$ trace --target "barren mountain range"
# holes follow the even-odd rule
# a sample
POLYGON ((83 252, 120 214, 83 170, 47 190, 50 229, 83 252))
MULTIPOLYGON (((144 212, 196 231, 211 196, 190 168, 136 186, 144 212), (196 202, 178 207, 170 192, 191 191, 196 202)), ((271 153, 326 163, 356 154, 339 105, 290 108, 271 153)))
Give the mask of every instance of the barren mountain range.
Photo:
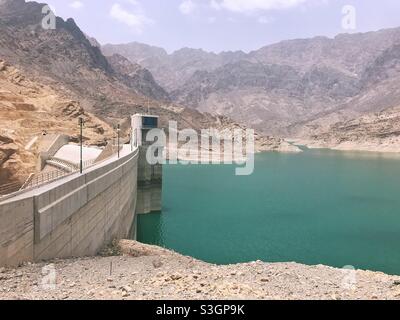
MULTIPOLYGON (((127 129, 128 117, 133 114, 149 112, 160 116, 162 125, 166 127, 168 119, 177 121, 180 128, 192 128, 198 130, 211 127, 220 129, 244 127, 224 116, 217 116, 195 110, 172 102, 169 95, 154 79, 151 73, 139 64, 130 61, 120 54, 104 56, 96 40, 85 35, 72 19, 64 20, 57 17, 55 30, 46 30, 42 28, 43 4, 21 0, 0 0, 0 139, 0 184, 15 181, 23 182, 34 169, 36 152, 25 150, 26 144, 42 131, 67 134, 73 137, 78 131, 77 116, 85 116, 88 120, 85 136, 87 144, 104 144, 104 140, 113 135, 112 126, 121 122, 127 129)), ((281 139, 257 135, 257 147, 263 150, 290 150, 294 148, 281 139)))
POLYGON ((305 137, 318 131, 326 131, 338 121, 347 121, 370 112, 378 112, 399 105, 400 97, 400 28, 396 28, 361 34, 342 34, 334 38, 318 37, 310 39, 285 41, 277 44, 267 46, 247 54, 243 52, 225 52, 217 54, 195 49, 183 49, 169 54, 162 49, 138 43, 133 43, 122 45, 106 45, 101 48, 105 54, 118 53, 150 70, 155 78, 169 93, 172 101, 203 111, 225 115, 270 134, 305 137))
POLYGON ((138 43, 102 46, 94 39, 84 34, 72 19, 64 20, 57 17, 56 30, 44 30, 41 25, 43 4, 21 0, 0 0, 0 53, 1 65, 0 80, 2 84, 0 99, 1 126, 0 141, 2 173, 2 182, 18 178, 21 182, 29 170, 11 163, 29 163, 24 167, 31 169, 34 155, 26 156, 22 146, 43 126, 50 130, 63 130, 57 121, 62 121, 66 132, 73 136, 72 129, 76 129, 76 114, 83 114, 91 119, 93 130, 88 132, 88 143, 99 144, 101 139, 97 134, 104 131, 104 137, 112 135, 112 124, 126 122, 128 116, 137 112, 150 112, 160 115, 163 126, 170 120, 176 120, 181 128, 186 127, 197 129, 215 127, 226 128, 250 126, 260 131, 266 136, 257 135, 258 150, 291 150, 290 146, 281 139, 268 136, 302 138, 311 144, 329 147, 396 151, 400 146, 400 134, 396 119, 400 116, 400 28, 389 29, 361 34, 342 34, 332 39, 324 37, 286 41, 248 53, 240 51, 215 54, 198 49, 184 48, 169 55, 164 49, 138 43), (28 119, 41 116, 44 112, 48 114, 49 124, 31 122, 35 130, 22 130, 28 119), (21 110, 19 104, 26 104, 28 109, 21 110), (75 110, 64 112, 66 106, 75 110))

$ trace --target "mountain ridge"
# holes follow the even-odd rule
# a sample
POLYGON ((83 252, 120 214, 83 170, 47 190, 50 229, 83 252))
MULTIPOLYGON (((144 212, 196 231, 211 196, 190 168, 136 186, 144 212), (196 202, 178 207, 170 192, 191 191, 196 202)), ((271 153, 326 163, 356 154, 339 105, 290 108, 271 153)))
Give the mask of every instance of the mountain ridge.
POLYGON ((248 53, 228 54, 228 59, 217 54, 195 49, 186 49, 167 54, 165 50, 157 49, 163 55, 148 55, 153 47, 147 46, 145 57, 141 49, 144 45, 136 43, 114 47, 109 45, 101 47, 103 51, 125 54, 125 57, 142 65, 150 70, 155 78, 169 93, 174 102, 205 112, 227 116, 269 134, 292 136, 303 134, 304 125, 312 123, 320 116, 351 118, 369 112, 378 112, 394 106, 400 95, 394 84, 400 75, 396 69, 389 72, 391 68, 390 61, 385 63, 379 59, 387 60, 396 58, 400 51, 400 28, 391 28, 366 33, 340 34, 333 38, 323 37, 289 40, 266 46, 248 53), (384 93, 385 99, 376 95, 375 85, 380 87, 380 94, 384 93), (367 103, 361 100, 367 97, 367 103))
MULTIPOLYGON (((0 81, 2 88, 9 88, 0 98, 0 116, 1 120, 0 141, 0 185, 6 182, 22 182, 35 166, 35 154, 24 150, 25 146, 44 129, 56 133, 72 135, 78 130, 76 116, 84 115, 93 120, 92 130, 86 130, 88 140, 96 142, 103 134, 105 138, 112 136, 112 127, 122 123, 123 135, 127 135, 129 126, 129 116, 136 113, 152 113, 160 116, 160 126, 167 128, 169 121, 177 121, 179 129, 190 128, 197 130, 208 128, 224 129, 229 128, 246 128, 226 117, 204 113, 171 102, 167 93, 157 83, 149 71, 119 55, 106 56, 101 52, 97 42, 83 33, 73 19, 64 20, 57 17, 56 30, 44 30, 41 23, 44 16, 42 9, 45 4, 20 0, 1 0, 0 5, 0 81), (33 88, 27 91, 14 83, 24 80, 33 88), (23 106, 16 106, 12 103, 16 98, 23 106), (22 111, 17 108, 29 108, 22 111), (46 88, 42 94, 41 88, 46 88)), ((295 151, 299 150, 281 139, 256 135, 256 146, 258 150, 295 151)))

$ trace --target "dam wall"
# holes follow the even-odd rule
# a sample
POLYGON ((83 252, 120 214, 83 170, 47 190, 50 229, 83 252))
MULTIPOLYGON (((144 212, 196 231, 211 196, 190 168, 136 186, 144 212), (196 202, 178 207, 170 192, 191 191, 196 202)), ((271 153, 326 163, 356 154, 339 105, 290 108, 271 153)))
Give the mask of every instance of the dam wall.
POLYGON ((136 212, 139 214, 146 214, 154 212, 158 212, 162 210, 162 182, 163 168, 161 164, 149 165, 146 159, 146 155, 148 148, 145 146, 139 146, 138 182, 137 207, 136 212))
POLYGON ((5 200, 0 199, 0 266, 15 266, 25 262, 34 262, 58 258, 65 258, 95 255, 102 248, 113 240, 129 237, 135 216, 137 198, 139 149, 131 152, 129 145, 122 150, 120 159, 112 158, 90 168, 82 174, 77 173, 36 189, 27 191, 5 200))

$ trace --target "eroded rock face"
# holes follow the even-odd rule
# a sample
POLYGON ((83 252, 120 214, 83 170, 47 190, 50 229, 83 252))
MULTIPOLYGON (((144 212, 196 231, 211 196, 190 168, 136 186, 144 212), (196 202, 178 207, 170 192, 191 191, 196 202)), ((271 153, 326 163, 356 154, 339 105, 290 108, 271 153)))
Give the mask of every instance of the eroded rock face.
MULTIPOLYGON (((107 58, 103 55, 93 39, 89 39, 80 29, 72 19, 64 20, 57 17, 56 30, 45 30, 40 26, 43 18, 42 9, 43 5, 35 2, 13 1, 7 0, 0 4, 0 27, 2 31, 0 35, 0 57, 6 60, 28 74, 32 75, 43 83, 50 85, 57 91, 69 96, 70 100, 85 101, 82 105, 86 110, 93 111, 104 118, 122 119, 136 112, 141 111, 140 106, 145 104, 145 95, 150 97, 150 102, 154 105, 153 99, 168 100, 168 95, 154 80, 149 72, 141 67, 137 68, 127 61, 122 61, 118 59, 111 59, 112 66, 107 58)), ((157 102, 155 106, 160 106, 157 102)))
POLYGON ((17 152, 18 148, 19 147, 15 144, 3 144, 5 145, 0 145, 0 166, 4 164, 7 160, 9 160, 12 155, 17 152))
MULTIPOLYGON (((156 82, 149 71, 138 65, 130 62, 121 56, 105 57, 100 50, 96 41, 87 38, 72 19, 65 20, 57 18, 56 30, 45 30, 41 27, 43 3, 21 1, 3 0, 0 4, 0 116, 1 128, 7 130, 18 149, 3 165, 2 171, 7 167, 9 173, 2 183, 14 178, 22 181, 35 169, 36 145, 26 148, 35 136, 41 135, 44 130, 50 133, 60 133, 69 135, 72 141, 78 141, 78 117, 83 117, 85 121, 84 139, 86 143, 104 145, 106 139, 113 135, 110 125, 125 121, 132 114, 149 112, 160 116, 161 125, 167 127, 169 120, 177 121, 180 128, 192 128, 196 130, 213 127, 224 128, 217 116, 171 104, 167 93, 156 82)), ((202 55, 200 51, 189 53, 194 56, 202 55)), ((280 140, 276 139, 273 146, 279 146, 280 140)), ((225 120, 230 125, 238 125, 231 121, 225 120)), ((184 49, 178 56, 186 56, 184 49)))
POLYGON ((13 143, 13 139, 10 138, 6 136, 1 136, 0 134, 0 145, 13 143))
POLYGON ((15 161, 14 154, 19 150, 18 146, 14 142, 14 140, 6 136, 0 136, 0 186, 6 182, 10 182, 13 178, 14 174, 12 167, 14 167, 15 161))
POLYGON ((37 156, 38 147, 35 143, 27 150, 27 145, 36 137, 40 137, 43 132, 69 135, 73 138, 78 136, 78 117, 82 116, 85 120, 85 139, 88 144, 104 145, 104 140, 111 137, 112 129, 105 123, 89 113, 85 112, 78 102, 69 100, 55 91, 50 87, 28 79, 21 71, 11 66, 3 60, 0 60, 1 69, 0 74, 0 121, 1 125, 0 132, 0 185, 17 181, 22 184, 29 175, 35 172, 35 167, 37 156))
POLYGON ((132 62, 137 63, 149 70, 160 84, 170 92, 174 91, 184 84, 198 71, 212 71, 224 65, 246 59, 246 55, 243 51, 231 52, 223 52, 219 54, 212 53, 199 49, 183 48, 169 55, 164 49, 136 42, 127 44, 113 45, 109 44, 102 47, 102 51, 107 55, 119 54, 127 58, 132 62))
MULTIPOLYGON (((171 104, 167 92, 157 84, 150 72, 137 64, 130 62, 120 55, 105 57, 100 51, 98 43, 93 39, 88 38, 71 19, 65 21, 57 17, 57 30, 44 30, 39 26, 42 18, 41 10, 43 5, 35 2, 11 1, 3 1, 0 10, 0 27, 2 31, 0 35, 0 57, 17 67, 25 74, 29 74, 38 82, 49 86, 68 101, 78 101, 84 109, 112 124, 126 119, 132 114, 149 112, 160 116, 163 125, 168 125, 168 120, 178 121, 183 128, 189 127, 194 129, 209 128, 215 124, 216 116, 206 115, 194 110, 171 104)), ((202 55, 199 51, 190 54, 194 56, 202 55)), ((29 93, 34 88, 28 88, 23 91, 29 93)), ((16 77, 15 81, 23 81, 22 77, 16 77)), ((184 49, 178 56, 182 56, 186 54, 184 49)))
POLYGON ((339 122, 334 124, 328 128, 311 136, 311 141, 308 142, 310 146, 317 146, 333 148, 343 150, 360 150, 369 151, 392 152, 400 152, 400 107, 396 107, 387 109, 381 112, 368 114, 352 120, 339 122))
POLYGON ((0 72, 4 71, 6 67, 6 65, 5 61, 0 60, 0 72))
POLYGON ((113 55, 108 57, 107 58, 109 62, 113 68, 117 73, 117 77, 124 83, 129 87, 136 89, 138 93, 157 100, 169 102, 170 100, 169 94, 160 86, 157 84, 152 75, 148 70, 142 67, 138 64, 133 63, 124 57, 118 54, 113 55))
POLYGON ((318 119, 323 120, 319 123, 327 128, 331 123, 324 120, 325 117, 345 117, 348 121, 356 115, 380 111, 396 105, 400 99, 400 91, 394 83, 399 82, 400 76, 399 62, 400 28, 362 34, 340 35, 332 39, 321 37, 310 39, 286 41, 265 47, 247 54, 240 52, 228 52, 217 54, 186 48, 170 54, 159 48, 133 43, 122 45, 106 45, 101 49, 108 54, 118 53, 150 70, 157 81, 168 90, 173 101, 206 112, 228 116, 237 121, 251 126, 267 134, 274 134, 290 136, 304 134, 303 128, 318 119))

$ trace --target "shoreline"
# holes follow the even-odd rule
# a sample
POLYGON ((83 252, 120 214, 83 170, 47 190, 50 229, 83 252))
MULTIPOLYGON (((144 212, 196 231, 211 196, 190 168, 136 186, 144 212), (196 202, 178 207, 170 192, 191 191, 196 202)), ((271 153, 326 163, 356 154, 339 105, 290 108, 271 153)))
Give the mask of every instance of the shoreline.
POLYGON ((375 300, 379 299, 400 300, 400 276, 392 276, 379 272, 339 269, 322 265, 308 266, 296 263, 267 263, 259 261, 232 265, 215 265, 200 261, 159 247, 142 244, 135 241, 123 240, 118 243, 117 248, 110 249, 109 255, 67 260, 56 260, 47 263, 29 264, 13 269, 0 269, 0 299, 69 300, 169 300, 173 299, 188 300, 239 300, 243 299, 260 300, 375 300), (41 273, 50 269, 54 270, 55 280, 53 287, 41 273))
MULTIPOLYGON (((170 153, 173 152, 177 155, 177 160, 180 161, 197 162, 200 164, 212 164, 214 160, 212 159, 217 159, 216 163, 221 163, 224 161, 229 161, 237 163, 243 163, 248 160, 248 156, 243 154, 235 154, 227 155, 222 152, 213 152, 215 151, 204 152, 204 150, 188 149, 180 148, 182 149, 168 147, 165 149, 166 155, 166 159, 170 161, 170 153), (194 158, 186 155, 193 152, 198 156, 194 158), (185 155, 181 156, 183 152, 185 155)), ((254 151, 254 155, 256 154, 268 152, 275 153, 282 153, 291 154, 302 153, 303 151, 296 145, 287 142, 284 144, 282 144, 275 148, 271 148, 270 146, 265 147, 265 146, 256 145, 254 151)))
POLYGON ((385 154, 400 155, 400 146, 383 144, 373 143, 363 144, 359 144, 351 142, 336 144, 311 140, 301 139, 289 139, 290 142, 297 146, 303 146, 309 149, 326 149, 339 151, 360 152, 378 153, 385 154))

